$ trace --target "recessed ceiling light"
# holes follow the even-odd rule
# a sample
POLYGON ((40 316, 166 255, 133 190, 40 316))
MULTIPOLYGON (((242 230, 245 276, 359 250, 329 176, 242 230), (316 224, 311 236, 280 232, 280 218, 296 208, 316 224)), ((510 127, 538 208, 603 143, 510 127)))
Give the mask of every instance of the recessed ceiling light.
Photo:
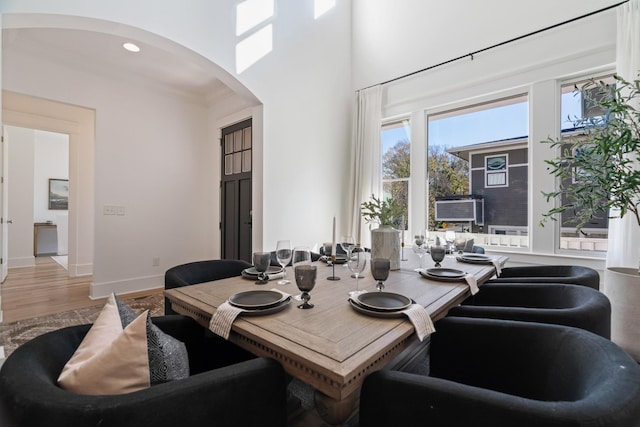
POLYGON ((133 43, 129 42, 125 43, 124 42, 123 47, 127 50, 133 52, 138 52, 140 51, 140 47, 133 43))

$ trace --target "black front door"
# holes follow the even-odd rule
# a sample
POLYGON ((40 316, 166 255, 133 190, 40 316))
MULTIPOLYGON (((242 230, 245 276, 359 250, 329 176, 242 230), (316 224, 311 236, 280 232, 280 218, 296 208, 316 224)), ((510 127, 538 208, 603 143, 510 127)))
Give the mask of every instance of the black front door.
POLYGON ((221 251, 223 259, 240 259, 251 262, 252 248, 251 228, 252 222, 252 121, 249 119, 222 130, 222 136, 221 147, 222 151, 221 202, 221 251))

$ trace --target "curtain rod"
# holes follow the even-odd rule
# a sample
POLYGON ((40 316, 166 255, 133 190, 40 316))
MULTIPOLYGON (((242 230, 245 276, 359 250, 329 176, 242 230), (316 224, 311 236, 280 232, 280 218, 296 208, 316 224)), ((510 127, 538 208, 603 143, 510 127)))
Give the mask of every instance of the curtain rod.
POLYGON ((511 39, 483 48, 455 58, 450 59, 440 63, 388 80, 377 84, 371 85, 359 90, 367 89, 379 85, 383 85, 397 81, 426 71, 463 59, 469 57, 473 60, 475 55, 489 50, 498 47, 553 29, 565 25, 609 10, 628 2, 630 0, 625 0, 618 3, 568 20, 540 29, 511 39))

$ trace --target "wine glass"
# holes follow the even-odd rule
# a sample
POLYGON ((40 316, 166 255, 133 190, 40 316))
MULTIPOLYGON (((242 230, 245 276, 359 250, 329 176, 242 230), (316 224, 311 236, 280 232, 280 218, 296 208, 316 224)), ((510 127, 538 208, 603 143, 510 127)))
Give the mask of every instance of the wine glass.
POLYGON ((428 244, 426 236, 421 230, 413 235, 412 247, 413 251, 419 258, 419 268, 422 268, 422 259, 424 255, 428 250, 428 244))
POLYGON ((432 245, 430 248, 430 252, 432 260, 435 262, 435 267, 441 267, 440 261, 441 262, 444 260, 446 251, 445 247, 444 247, 440 245, 432 245))
MULTIPOLYGON (((294 248, 292 256, 292 267, 294 268, 299 265, 311 265, 311 253, 308 247, 304 246, 300 246, 294 248)), ((301 295, 295 295, 294 299, 301 301, 301 295)))
POLYGON ((354 296, 361 293, 363 291, 359 291, 358 282, 360 275, 364 270, 366 266, 366 253, 361 247, 357 246, 353 247, 348 258, 347 265, 349 269, 353 274, 356 280, 356 290, 348 292, 350 296, 354 296))
POLYGON ((268 283, 267 276, 266 272, 270 264, 271 256, 270 252, 255 252, 253 255, 253 263, 255 268, 258 273, 258 280, 254 283, 260 285, 268 283))
POLYGON ((292 254, 291 245, 289 240, 278 240, 276 247, 276 258, 278 262, 283 268, 283 278, 276 283, 282 285, 288 284, 291 282, 286 279, 286 265, 288 265, 292 258, 292 254))
POLYGON ((340 237, 340 245, 343 250, 347 255, 347 259, 348 257, 349 259, 351 251, 354 249, 355 244, 355 240, 352 236, 346 235, 340 237))
POLYGON ((371 260, 371 268, 372 276, 379 282, 375 285, 379 292, 384 289, 384 281, 388 279, 390 268, 390 260, 383 258, 376 258, 371 260))
POLYGON ((447 243, 450 253, 454 253, 455 249, 454 243, 456 238, 456 232, 453 230, 446 230, 445 233, 445 240, 447 243))
POLYGON ((466 247, 467 238, 463 236, 460 236, 456 237, 455 242, 454 241, 455 248, 458 254, 461 255, 464 253, 465 245, 466 247))
POLYGON ((317 279, 317 265, 299 264, 294 267, 295 280, 298 288, 302 292, 301 297, 303 304, 296 306, 301 309, 309 309, 315 307, 309 301, 311 297, 309 293, 314 287, 317 279))

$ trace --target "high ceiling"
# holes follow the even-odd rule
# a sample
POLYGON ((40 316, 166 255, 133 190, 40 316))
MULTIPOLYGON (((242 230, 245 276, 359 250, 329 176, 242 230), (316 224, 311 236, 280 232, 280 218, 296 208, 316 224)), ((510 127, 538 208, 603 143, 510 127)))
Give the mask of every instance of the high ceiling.
POLYGON ((120 36, 97 32, 78 30, 42 28, 3 29, 3 51, 31 55, 74 68, 115 78, 125 78, 150 84, 162 85, 172 90, 206 98, 226 87, 216 77, 211 70, 206 70, 202 66, 159 48, 134 40, 129 40, 120 36), (122 46, 123 42, 134 41, 142 50, 137 53, 128 52, 122 46))

